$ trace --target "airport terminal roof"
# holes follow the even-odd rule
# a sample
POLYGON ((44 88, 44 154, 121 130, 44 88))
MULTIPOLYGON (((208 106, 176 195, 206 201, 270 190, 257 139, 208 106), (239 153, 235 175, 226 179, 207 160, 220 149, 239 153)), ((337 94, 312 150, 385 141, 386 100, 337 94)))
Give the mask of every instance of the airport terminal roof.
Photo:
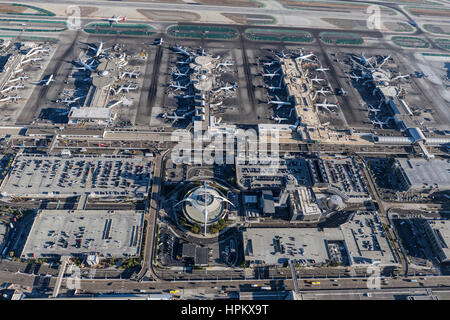
POLYGON ((89 119, 110 120, 111 116, 111 110, 107 108, 96 108, 92 107, 86 108, 79 108, 73 107, 70 112, 69 114, 69 118, 74 119, 84 119, 88 120, 89 119))
POLYGON ((43 210, 38 212, 22 252, 22 258, 33 258, 68 255, 85 255, 95 253, 108 257, 124 258, 138 255, 140 251, 141 233, 143 227, 144 215, 143 211, 138 212, 130 210, 125 211, 103 210, 43 210))

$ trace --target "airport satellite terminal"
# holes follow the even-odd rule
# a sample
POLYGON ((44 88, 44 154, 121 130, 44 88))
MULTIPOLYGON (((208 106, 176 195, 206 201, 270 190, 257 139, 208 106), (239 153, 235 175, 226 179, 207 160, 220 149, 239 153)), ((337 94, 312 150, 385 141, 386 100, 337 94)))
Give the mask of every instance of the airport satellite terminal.
POLYGON ((339 1, 331 0, 232 0, 72 1, 21 0, 0 3, 0 300, 425 300, 450 300, 450 2, 446 0, 339 1))

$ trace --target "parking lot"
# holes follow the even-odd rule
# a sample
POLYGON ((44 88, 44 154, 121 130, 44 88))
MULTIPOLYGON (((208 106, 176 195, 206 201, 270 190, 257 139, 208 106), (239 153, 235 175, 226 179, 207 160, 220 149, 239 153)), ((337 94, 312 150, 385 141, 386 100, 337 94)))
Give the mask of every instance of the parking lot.
POLYGON ((285 177, 289 174, 293 175, 297 180, 300 185, 306 186, 310 186, 309 170, 304 158, 298 157, 299 158, 287 159, 280 159, 278 166, 244 163, 238 165, 236 174, 238 183, 248 189, 257 189, 265 187, 271 188, 272 187, 279 187, 283 184, 285 177))
POLYGON ((15 160, 14 169, 10 172, 8 180, 1 190, 4 196, 41 197, 63 197, 88 194, 100 197, 121 197, 142 198, 147 194, 150 181, 150 161, 145 161, 143 157, 111 156, 80 156, 66 157, 31 155, 20 155, 15 160))
POLYGON ((427 240, 427 237, 423 225, 425 221, 424 219, 415 218, 413 219, 393 219, 393 223, 400 237, 402 245, 412 264, 422 267, 429 266, 433 263, 437 263, 438 262, 427 240))
POLYGON ((49 210, 39 212, 36 216, 32 229, 22 252, 22 258, 55 257, 65 255, 72 255, 87 254, 91 252, 95 252, 106 257, 115 257, 119 258, 135 256, 139 255, 144 212, 104 210, 75 211, 71 210, 49 210))

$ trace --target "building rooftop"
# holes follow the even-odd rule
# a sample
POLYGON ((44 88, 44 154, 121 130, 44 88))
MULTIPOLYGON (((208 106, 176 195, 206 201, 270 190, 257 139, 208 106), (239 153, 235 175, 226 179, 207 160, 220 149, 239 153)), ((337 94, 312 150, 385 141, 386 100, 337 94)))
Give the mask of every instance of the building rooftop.
POLYGON ((396 159, 398 164, 406 176, 410 183, 411 187, 416 188, 425 188, 427 189, 431 187, 443 189, 450 189, 450 160, 438 159, 433 159, 429 160, 423 159, 402 159, 396 159))
POLYGON ((105 257, 125 258, 138 255, 140 251, 140 246, 144 217, 144 212, 104 210, 41 210, 37 214, 27 240, 22 251, 22 258, 29 258, 52 257, 67 255, 84 255, 96 253, 105 257))
POLYGON ((376 213, 370 212, 361 212, 354 215, 350 221, 337 228, 318 229, 314 228, 247 228, 243 233, 244 254, 246 261, 256 264, 275 265, 283 264, 292 259, 307 265, 316 265, 325 264, 332 261, 344 261, 352 266, 367 265, 377 262, 382 266, 394 266, 398 264, 381 223, 376 213), (338 255, 341 259, 335 259, 338 255))
POLYGON ((73 156, 67 157, 59 156, 22 154, 17 156, 13 163, 13 168, 6 177, 0 189, 2 197, 65 197, 90 194, 92 196, 115 198, 122 197, 142 198, 147 194, 150 181, 151 162, 144 157, 116 156, 73 156))
POLYGON ((88 120, 92 119, 97 120, 103 120, 107 121, 111 119, 111 110, 107 108, 100 108, 90 107, 86 108, 86 107, 82 108, 72 107, 68 117, 71 119, 75 119, 88 120))

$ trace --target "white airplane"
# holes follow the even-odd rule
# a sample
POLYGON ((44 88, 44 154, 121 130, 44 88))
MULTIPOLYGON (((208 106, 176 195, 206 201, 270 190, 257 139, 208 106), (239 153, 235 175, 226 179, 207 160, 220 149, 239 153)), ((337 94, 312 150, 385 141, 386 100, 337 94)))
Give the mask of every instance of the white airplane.
POLYGON ((338 107, 338 103, 335 104, 331 103, 327 103, 327 99, 325 98, 324 102, 320 103, 316 103, 315 105, 319 107, 321 107, 325 109, 330 112, 329 107, 338 107))
POLYGON ((286 105, 291 105, 291 102, 287 101, 282 101, 279 97, 275 95, 276 100, 272 100, 269 96, 267 104, 273 104, 277 105, 277 111, 281 106, 286 105))
POLYGON ((177 96, 176 98, 184 99, 188 99, 195 98, 195 95, 183 95, 181 96, 177 96))
POLYGON ((377 107, 379 108, 374 108, 372 105, 368 104, 367 106, 367 110, 370 112, 372 112, 376 114, 381 111, 380 107, 382 103, 379 103, 381 104, 377 107))
POLYGON ((93 60, 88 64, 87 64, 80 59, 79 59, 77 63, 82 65, 82 67, 76 67, 75 69, 79 70, 83 70, 87 71, 94 72, 93 65, 95 64, 95 60, 93 60))
POLYGON ((361 80, 363 77, 359 76, 356 75, 352 73, 353 74, 349 74, 348 77, 357 81, 361 80))
POLYGON ((338 91, 338 95, 339 94, 343 96, 347 96, 349 94, 342 88, 341 87, 338 91))
POLYGON ((279 61, 275 60, 274 60, 270 62, 265 62, 261 63, 263 64, 263 66, 269 67, 275 64, 279 64, 279 61))
POLYGON ((316 55, 312 52, 311 53, 306 55, 302 55, 296 58, 301 60, 303 61, 304 60, 312 60, 308 58, 312 57, 316 55))
POLYGON ((88 49, 90 49, 94 51, 95 52, 94 57, 98 57, 102 55, 106 54, 106 51, 111 49, 112 47, 107 48, 103 48, 103 43, 101 40, 98 46, 94 46, 88 45, 88 49))
POLYGON ((273 77, 282 75, 277 72, 281 70, 281 66, 279 69, 272 73, 267 73, 263 72, 260 74, 264 77, 268 76, 269 77, 271 78, 269 79, 273 79, 273 77))
POLYGON ((278 86, 267 86, 266 88, 270 90, 278 90, 282 88, 282 84, 283 76, 280 77, 280 82, 278 86))
POLYGON ((214 93, 225 90, 226 91, 230 91, 235 90, 237 86, 235 85, 237 84, 233 84, 231 85, 230 85, 218 88, 219 89, 214 90, 214 93))
POLYGON ((0 92, 0 93, 4 93, 8 92, 12 90, 22 89, 25 87, 22 85, 12 85, 14 86, 10 86, 6 88, 1 91, 0 92))
POLYGON ((223 67, 233 66, 235 64, 232 62, 222 62, 224 63, 219 63, 217 66, 218 68, 223 67))
POLYGON ((189 68, 183 73, 181 73, 177 68, 177 72, 172 72, 172 75, 176 76, 177 79, 181 77, 187 76, 188 72, 190 71, 189 68))
POLYGON ((20 77, 8 80, 7 83, 13 83, 17 81, 22 81, 29 78, 28 76, 22 76, 20 77))
POLYGON ((66 98, 62 100, 58 101, 59 102, 69 105, 73 103, 75 103, 81 99, 86 97, 86 95, 82 96, 76 97, 72 99, 68 98, 66 98))
POLYGON ((326 96, 327 93, 331 93, 331 92, 330 90, 326 90, 323 88, 319 89, 321 90, 316 90, 316 92, 325 96, 326 96))
POLYGON ((177 91, 181 89, 185 90, 186 89, 187 89, 191 82, 191 80, 189 83, 184 86, 181 86, 177 81, 177 84, 170 84, 168 85, 176 90, 174 91, 177 91))
POLYGON ((40 57, 38 58, 30 58, 22 61, 21 64, 22 65, 27 63, 32 62, 32 63, 37 61, 41 61, 44 59, 40 57))
POLYGON ((178 115, 174 112, 172 116, 167 114, 168 113, 163 114, 163 118, 173 120, 172 122, 172 126, 176 121, 180 120, 185 119, 187 115, 188 115, 194 112, 195 111, 191 111, 189 112, 182 115, 184 116, 180 116, 178 115))
POLYGON ((140 73, 140 71, 126 71, 122 73, 121 78, 124 78, 122 77, 127 76, 131 78, 133 77, 135 78, 139 77, 140 73))
POLYGON ((6 102, 12 100, 13 102, 17 102, 17 100, 22 98, 21 96, 17 95, 13 96, 10 96, 3 98, 0 99, 0 102, 6 102))
POLYGON ((175 63, 183 65, 185 64, 189 64, 191 61, 191 59, 189 57, 184 61, 178 61, 175 63))
POLYGON ((159 38, 154 40, 156 41, 154 43, 159 46, 163 44, 164 41, 163 38, 159 38))
POLYGON ((203 47, 202 49, 197 52, 200 52, 199 56, 200 55, 201 56, 205 56, 206 54, 205 50, 203 47))
POLYGON ((284 49, 280 52, 282 53, 275 53, 275 55, 281 58, 286 58, 287 57, 285 53, 284 54, 284 49))
POLYGON ((379 64, 377 64, 377 67, 380 68, 389 60, 390 56, 389 54, 388 56, 383 58, 383 61, 379 64))
POLYGON ((273 116, 272 115, 271 120, 277 121, 275 122, 281 123, 281 121, 286 121, 289 119, 287 118, 281 118, 277 116, 273 116))
POLYGON ((187 56, 189 56, 192 54, 188 53, 188 52, 177 45, 175 46, 175 50, 179 51, 177 52, 183 54, 187 56))
POLYGON ((382 130, 383 128, 383 126, 388 124, 386 123, 388 122, 384 122, 377 120, 379 119, 374 119, 376 120, 371 120, 372 124, 377 125, 379 125, 382 130))
POLYGON ((314 82, 320 83, 322 81, 327 81, 325 79, 321 79, 317 78, 317 74, 316 77, 311 79, 310 80, 314 82))
POLYGON ((323 67, 315 69, 315 71, 322 71, 323 72, 331 70, 328 68, 321 68, 323 67))
POLYGON ((409 75, 411 74, 407 74, 403 75, 399 74, 399 75, 391 79, 391 81, 393 81, 399 79, 405 79, 411 76, 409 75))
POLYGON ((107 19, 108 23, 109 21, 110 26, 112 26, 112 24, 118 24, 118 23, 126 20, 127 18, 126 16, 122 17, 120 16, 116 16, 118 17, 113 16, 113 17, 107 19))
POLYGON ((135 90, 137 89, 137 85, 130 85, 130 84, 126 86, 121 86, 118 91, 119 92, 124 91, 128 93, 129 93, 130 90, 135 90))
MULTIPOLYGON (((373 65, 369 62, 375 57, 372 57, 366 58, 364 54, 365 53, 361 53, 361 57, 358 57, 356 58, 360 61, 356 63, 361 63, 364 67, 371 66, 369 67, 373 68, 373 65)), ((353 57, 352 59, 354 60, 353 57)))
POLYGON ((48 86, 51 82, 55 82, 55 80, 53 78, 53 74, 49 75, 51 76, 48 76, 47 80, 41 80, 37 82, 34 82, 34 84, 45 86, 48 86))

